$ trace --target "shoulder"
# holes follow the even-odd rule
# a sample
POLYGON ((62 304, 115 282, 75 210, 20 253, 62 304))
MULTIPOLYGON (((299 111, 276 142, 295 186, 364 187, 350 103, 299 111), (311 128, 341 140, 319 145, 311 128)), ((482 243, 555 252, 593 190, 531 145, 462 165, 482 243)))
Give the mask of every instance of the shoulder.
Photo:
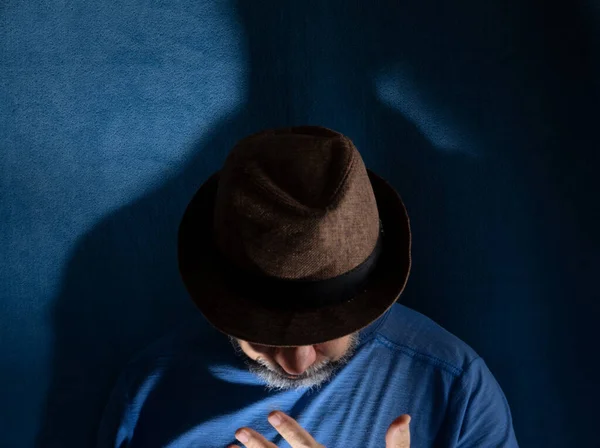
POLYGON ((218 342, 223 343, 223 337, 219 338, 215 329, 201 321, 196 321, 183 324, 147 346, 136 354, 121 371, 121 384, 129 390, 137 389, 149 380, 156 381, 162 376, 164 372, 179 364, 204 363, 206 356, 206 348, 211 346, 218 342))
POLYGON ((425 315, 404 305, 396 303, 392 307, 386 319, 376 332, 375 338, 389 348, 420 361, 438 367, 451 373, 456 377, 460 376, 480 357, 472 347, 455 335, 425 315))

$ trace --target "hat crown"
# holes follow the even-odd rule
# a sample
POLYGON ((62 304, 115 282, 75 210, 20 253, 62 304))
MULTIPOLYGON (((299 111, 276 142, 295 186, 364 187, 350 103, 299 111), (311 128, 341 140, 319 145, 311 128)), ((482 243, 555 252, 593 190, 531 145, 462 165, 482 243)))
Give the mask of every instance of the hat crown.
POLYGON ((379 234, 379 215, 375 196, 362 158, 351 140, 339 133, 323 127, 305 126, 263 131, 245 138, 237 143, 227 158, 220 175, 215 205, 213 227, 216 245, 224 257, 239 267, 254 273, 285 279, 322 280, 335 277, 351 270, 366 260, 375 247, 379 234))

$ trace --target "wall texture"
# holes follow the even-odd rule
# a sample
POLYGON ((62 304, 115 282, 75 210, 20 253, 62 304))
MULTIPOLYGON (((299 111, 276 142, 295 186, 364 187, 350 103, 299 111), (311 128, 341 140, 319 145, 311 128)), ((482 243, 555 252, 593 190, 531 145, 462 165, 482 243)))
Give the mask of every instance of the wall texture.
POLYGON ((93 437, 106 398, 119 371, 135 352, 195 311, 178 277, 175 247, 177 227, 184 208, 197 187, 221 164, 232 145, 245 135, 269 127, 315 123, 334 128, 353 138, 368 166, 392 182, 406 201, 414 231, 413 272, 401 302, 427 315, 471 345, 484 357, 506 394, 512 410, 516 434, 523 447, 597 446, 594 415, 600 398, 597 369, 599 244, 598 115, 600 67, 600 8, 576 0, 555 8, 551 2, 510 0, 448 2, 396 1, 129 1, 21 2, 6 0, 0 7, 0 446, 81 448, 93 437))

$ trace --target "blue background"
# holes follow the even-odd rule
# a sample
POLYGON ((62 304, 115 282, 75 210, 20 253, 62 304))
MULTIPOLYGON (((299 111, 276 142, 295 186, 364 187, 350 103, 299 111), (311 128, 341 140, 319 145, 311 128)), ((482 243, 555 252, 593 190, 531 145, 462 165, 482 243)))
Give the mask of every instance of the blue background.
POLYGON ((176 271, 176 232, 183 210, 198 186, 221 165, 233 144, 246 135, 268 127, 307 124, 329 126, 353 138, 368 166, 390 181, 402 194, 411 217, 414 237, 412 274, 401 302, 427 315, 471 345, 482 355, 504 390, 512 409, 516 435, 522 447, 598 446, 598 291, 599 253, 598 106, 600 98, 600 8, 591 1, 554 2, 515 0, 463 1, 173 1, 2 1, 0 10, 0 447, 90 447, 103 406, 117 375, 132 354, 195 312, 176 271))

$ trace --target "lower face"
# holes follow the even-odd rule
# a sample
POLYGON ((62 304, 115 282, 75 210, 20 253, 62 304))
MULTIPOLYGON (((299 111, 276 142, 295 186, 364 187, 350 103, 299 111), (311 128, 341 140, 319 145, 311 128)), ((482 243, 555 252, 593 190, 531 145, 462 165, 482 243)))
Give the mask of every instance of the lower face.
POLYGON ((231 337, 229 339, 233 346, 237 355, 243 357, 249 371, 262 379, 269 390, 284 390, 308 388, 310 389, 317 388, 330 380, 343 366, 347 364, 354 354, 359 343, 359 337, 358 332, 349 336, 347 348, 342 354, 331 359, 327 358, 316 362, 304 371, 301 375, 295 376, 290 375, 278 364, 268 357, 259 355, 252 357, 244 350, 249 346, 247 342, 231 337))

